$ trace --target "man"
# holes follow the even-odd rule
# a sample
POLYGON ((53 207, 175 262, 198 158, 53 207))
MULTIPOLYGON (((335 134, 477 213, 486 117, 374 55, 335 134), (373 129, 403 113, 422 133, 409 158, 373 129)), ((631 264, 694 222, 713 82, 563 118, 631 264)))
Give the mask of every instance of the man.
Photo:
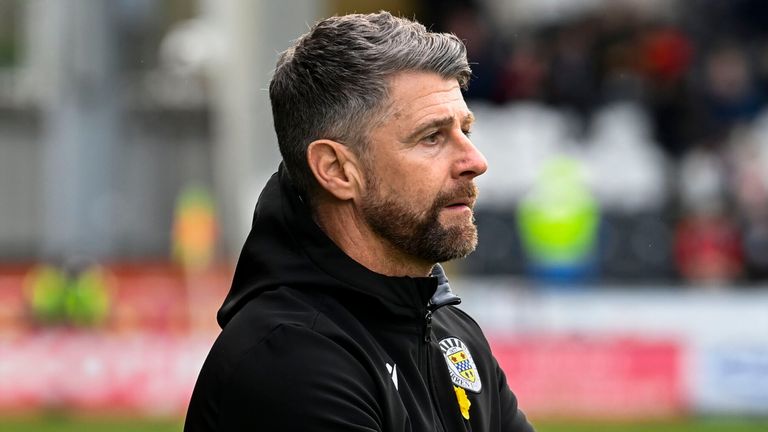
POLYGON ((193 393, 185 425, 185 431, 242 430, 317 431, 532 431, 475 321, 454 306, 461 300, 452 294, 439 263, 468 255, 478 242, 472 211, 477 194, 473 179, 487 170, 486 161, 468 138, 473 119, 460 91, 471 76, 463 44, 453 35, 428 33, 422 25, 384 13, 335 17, 321 21, 281 56, 269 88, 275 126, 284 162, 262 192, 255 211, 253 226, 236 269, 232 288, 217 316, 223 330, 206 360, 193 393))

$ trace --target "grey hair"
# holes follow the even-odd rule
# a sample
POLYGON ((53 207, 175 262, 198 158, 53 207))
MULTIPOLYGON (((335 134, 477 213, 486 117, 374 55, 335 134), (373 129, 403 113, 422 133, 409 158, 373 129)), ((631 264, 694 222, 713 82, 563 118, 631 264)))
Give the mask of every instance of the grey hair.
POLYGON ((355 14, 333 17, 320 21, 279 57, 269 88, 275 129, 284 164, 299 192, 311 193, 317 183, 308 165, 306 153, 309 144, 318 139, 329 139, 346 144, 362 159, 366 157, 368 133, 386 107, 388 100, 388 79, 399 72, 408 71, 433 72, 447 79, 456 79, 462 88, 466 88, 471 74, 464 44, 453 34, 429 32, 422 24, 383 12, 372 14, 355 14))

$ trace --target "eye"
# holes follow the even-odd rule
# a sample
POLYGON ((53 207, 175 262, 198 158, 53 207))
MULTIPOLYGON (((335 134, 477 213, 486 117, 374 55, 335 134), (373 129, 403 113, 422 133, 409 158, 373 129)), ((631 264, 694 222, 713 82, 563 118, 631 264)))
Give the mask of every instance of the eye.
POLYGON ((423 144, 430 145, 430 146, 440 144, 443 135, 441 131, 435 131, 422 139, 423 144))
POLYGON ((472 134, 472 131, 468 129, 463 129, 462 131, 465 136, 469 138, 472 134))

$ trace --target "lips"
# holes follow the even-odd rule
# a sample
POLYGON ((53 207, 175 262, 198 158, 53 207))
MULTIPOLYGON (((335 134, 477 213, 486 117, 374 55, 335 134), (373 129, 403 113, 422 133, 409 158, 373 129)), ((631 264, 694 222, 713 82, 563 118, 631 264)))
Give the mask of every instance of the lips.
POLYGON ((471 209, 474 207, 474 199, 472 198, 459 198, 461 199, 457 199, 453 200, 446 205, 446 207, 453 208, 459 207, 463 207, 465 206, 471 209))
POLYGON ((473 210, 478 192, 476 185, 472 182, 468 182, 459 185, 448 191, 442 192, 435 200, 432 208, 434 212, 438 212, 440 209, 455 210, 466 208, 473 210))
POLYGON ((477 187, 472 183, 465 183, 451 191, 443 194, 437 199, 438 207, 449 208, 455 208, 468 207, 469 209, 473 209, 477 195, 477 187))

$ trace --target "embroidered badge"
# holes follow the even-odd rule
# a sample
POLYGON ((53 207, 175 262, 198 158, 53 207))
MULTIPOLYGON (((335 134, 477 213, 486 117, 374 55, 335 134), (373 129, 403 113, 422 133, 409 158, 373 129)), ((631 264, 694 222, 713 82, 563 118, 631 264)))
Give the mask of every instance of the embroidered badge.
POLYGON ((463 341, 454 337, 442 339, 439 343, 443 353, 450 373, 453 384, 457 386, 475 393, 479 393, 483 387, 479 376, 477 372, 476 366, 471 354, 463 341))

